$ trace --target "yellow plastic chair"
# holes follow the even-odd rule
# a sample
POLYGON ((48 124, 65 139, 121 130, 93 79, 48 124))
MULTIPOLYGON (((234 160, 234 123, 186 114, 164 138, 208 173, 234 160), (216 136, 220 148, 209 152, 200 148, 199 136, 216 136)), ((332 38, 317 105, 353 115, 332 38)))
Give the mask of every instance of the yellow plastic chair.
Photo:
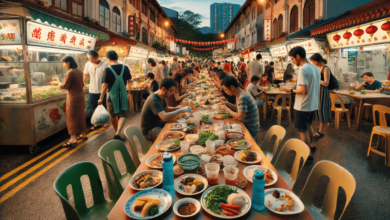
MULTIPOLYGON (((324 160, 316 163, 311 172, 300 195, 301 200, 310 214, 315 220, 328 219, 334 219, 336 210, 337 203, 338 191, 339 187, 343 188, 346 194, 346 200, 344 208, 339 219, 341 218, 347 207, 355 191, 356 187, 356 181, 352 174, 346 170, 346 169, 335 163, 330 161, 324 160), (329 176, 329 181, 324 199, 323 206, 320 208, 315 207, 313 204, 313 195, 316 188, 319 180, 323 176, 329 176)), ((293 188, 300 188, 297 186, 293 188)))
POLYGON ((271 121, 273 120, 274 110, 277 110, 277 124, 280 125, 281 125, 282 110, 283 111, 287 111, 288 115, 289 125, 291 125, 291 94, 280 94, 278 95, 277 95, 273 104, 273 108, 271 114, 271 121), (279 99, 282 99, 282 105, 278 107, 278 103, 279 99), (290 101, 288 102, 287 103, 287 98, 290 101))
POLYGON ((277 150, 283 138, 285 137, 286 131, 284 128, 279 125, 274 125, 268 130, 266 135, 263 141, 261 147, 262 152, 263 150, 264 155, 266 155, 271 164, 274 164, 275 162, 276 157, 274 157, 277 150), (270 142, 273 136, 276 136, 276 139, 274 144, 273 151, 271 152, 268 151, 270 143, 270 142))
POLYGON ((303 158, 303 163, 304 165, 310 153, 310 150, 306 143, 302 142, 301 140, 295 139, 289 139, 284 145, 275 163, 274 167, 290 188, 292 188, 294 185, 300 171, 299 168, 300 163, 300 159, 303 158), (296 154, 294 160, 291 172, 289 175, 285 170, 285 162, 291 150, 295 151, 296 154))
POLYGON ((374 126, 372 130, 371 135, 370 142, 367 154, 368 157, 371 151, 372 152, 373 152, 384 157, 385 157, 385 165, 390 168, 390 143, 388 143, 390 138, 390 129, 387 125, 386 117, 385 116, 386 114, 390 114, 390 108, 380 105, 373 105, 373 112, 374 126), (378 150, 378 146, 372 148, 372 144, 373 136, 376 135, 384 137, 385 149, 385 153, 382 152, 378 150), (375 112, 378 111, 379 113, 379 125, 378 127, 375 112))
POLYGON ((349 109, 346 109, 342 98, 338 95, 336 94, 330 93, 331 103, 331 111, 335 112, 335 129, 339 129, 340 119, 340 115, 345 113, 347 118, 348 126, 349 127, 351 127, 351 123, 350 118, 349 109), (342 108, 336 108, 334 99, 338 99, 340 103, 341 107, 342 108))
POLYGON ((143 161, 144 157, 147 153, 148 152, 150 147, 142 133, 138 127, 132 125, 125 128, 124 132, 130 144, 130 153, 133 159, 133 161, 136 167, 138 167, 141 163, 143 161), (138 152, 136 144, 134 138, 135 135, 139 141, 141 145, 142 152, 138 152))

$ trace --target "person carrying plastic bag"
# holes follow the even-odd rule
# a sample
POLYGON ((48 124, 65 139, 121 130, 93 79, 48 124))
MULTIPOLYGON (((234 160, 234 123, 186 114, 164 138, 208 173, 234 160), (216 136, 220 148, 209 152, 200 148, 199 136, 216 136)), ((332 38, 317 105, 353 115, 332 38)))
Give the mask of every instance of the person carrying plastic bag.
POLYGON ((95 125, 96 126, 100 126, 105 124, 109 122, 110 117, 109 113, 103 105, 99 105, 95 110, 91 118, 91 124, 95 125))

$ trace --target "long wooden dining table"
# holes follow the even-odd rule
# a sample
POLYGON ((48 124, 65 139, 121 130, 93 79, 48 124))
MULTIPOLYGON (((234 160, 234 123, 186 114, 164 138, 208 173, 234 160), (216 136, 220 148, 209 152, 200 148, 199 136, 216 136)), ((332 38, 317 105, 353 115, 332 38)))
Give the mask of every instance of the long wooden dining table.
MULTIPOLYGON (((291 215, 279 215, 272 212, 265 208, 260 212, 251 209, 246 215, 236 219, 260 219, 264 220, 283 219, 295 220, 302 219, 313 219, 306 209, 299 214, 291 215)), ((289 190, 293 193, 279 174, 261 150, 244 125, 245 124, 239 123, 243 128, 243 132, 245 135, 245 140, 251 143, 251 150, 260 153, 262 159, 258 165, 266 166, 277 173, 278 179, 276 183, 264 189, 275 188, 281 188, 289 190)), ((134 190, 128 185, 114 207, 109 214, 107 218, 110 220, 126 220, 131 218, 127 216, 124 210, 125 204, 130 197, 139 191, 134 190)), ((136 170, 135 174, 146 170, 152 170, 146 164, 147 158, 156 154, 161 153, 161 151, 157 150, 156 145, 163 140, 161 136, 164 132, 170 131, 167 127, 168 124, 177 122, 177 118, 170 120, 165 126, 159 136, 151 147, 141 164, 136 170)), ((185 197, 185 196, 175 192, 173 199, 172 206, 162 215, 156 219, 183 219, 180 217, 175 215, 172 208, 175 202, 185 197)), ((215 218, 202 209, 197 215, 190 218, 184 218, 187 219, 202 219, 206 220, 215 218)), ((252 197, 252 188, 253 184, 248 181, 248 184, 244 190, 251 199, 252 197)), ((244 179, 243 171, 247 165, 240 162, 238 163, 239 175, 244 179)), ((214 119, 213 123, 223 121, 233 123, 238 123, 239 121, 235 119, 214 119)), ((218 185, 225 185, 225 181, 223 172, 219 173, 218 185)), ((191 196, 193 198, 200 200, 201 195, 191 196)), ((178 158, 175 152, 170 152, 178 158)), ((181 176, 175 176, 175 179, 181 176)), ((189 172, 184 172, 183 175, 189 172)), ((195 171, 190 173, 196 173, 195 171)), ((161 188, 160 184, 159 188, 161 188)))

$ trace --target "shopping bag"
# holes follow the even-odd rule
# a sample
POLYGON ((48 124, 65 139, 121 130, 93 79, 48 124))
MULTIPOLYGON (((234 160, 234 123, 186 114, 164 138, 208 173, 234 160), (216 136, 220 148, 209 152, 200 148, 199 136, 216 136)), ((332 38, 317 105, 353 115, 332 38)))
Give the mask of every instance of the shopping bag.
POLYGON ((91 120, 91 124, 96 125, 102 125, 107 124, 110 118, 110 116, 108 112, 103 105, 99 105, 95 110, 92 116, 91 120))

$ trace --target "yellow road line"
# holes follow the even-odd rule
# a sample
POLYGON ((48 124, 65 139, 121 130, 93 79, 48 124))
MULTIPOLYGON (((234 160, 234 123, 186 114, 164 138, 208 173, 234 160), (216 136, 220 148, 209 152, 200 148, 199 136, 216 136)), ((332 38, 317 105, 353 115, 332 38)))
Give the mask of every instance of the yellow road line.
MULTIPOLYGON (((29 169, 8 182, 4 184, 0 187, 0 192, 4 191, 6 189, 11 186, 18 181, 22 179, 26 176, 42 166, 60 154, 67 150, 68 150, 68 148, 64 148, 37 164, 29 169)), ((104 129, 105 128, 101 128, 90 133, 86 136, 90 136, 104 129)), ((80 140, 79 142, 81 142, 80 140)))

